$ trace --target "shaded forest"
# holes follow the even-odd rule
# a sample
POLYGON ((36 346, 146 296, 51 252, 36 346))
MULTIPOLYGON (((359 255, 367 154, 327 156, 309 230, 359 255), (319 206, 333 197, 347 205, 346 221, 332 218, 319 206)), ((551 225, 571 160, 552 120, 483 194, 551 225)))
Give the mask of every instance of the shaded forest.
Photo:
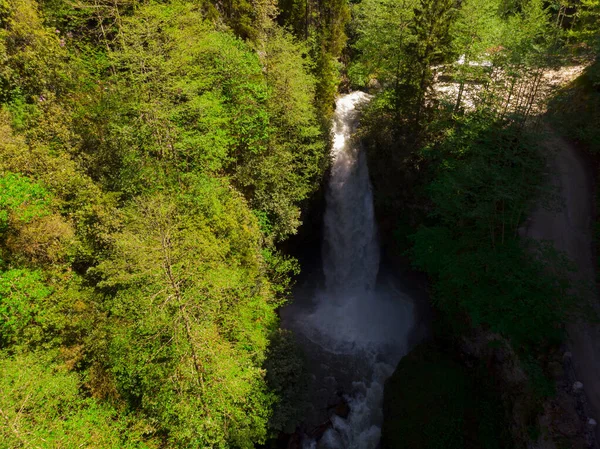
MULTIPOLYGON (((441 390, 431 391, 458 407, 450 423, 443 407, 418 427, 386 420, 383 447, 520 447, 543 433, 536 418, 553 391, 550 361, 566 337, 565 323, 590 313, 584 300, 590 287, 572 283, 573 263, 549 244, 524 238, 521 230, 535 201, 559 208, 556 192, 546 186, 546 159, 539 148, 548 123, 597 158, 600 96, 600 1, 518 0, 282 0, 194 0, 0 0, 0 448, 234 448, 273 447, 278 434, 292 434, 303 418, 304 359, 290 332, 279 329, 278 309, 292 299, 291 286, 302 267, 284 245, 298 231, 328 172, 333 104, 340 90, 367 90, 374 98, 364 109, 359 133, 367 152, 382 240, 405 268, 426 273, 434 313, 433 340, 408 357, 423 371, 449 373, 441 390), (456 341, 483 332, 512 355, 528 378, 526 390, 501 396, 502 381, 489 378, 480 362, 469 368, 456 357, 456 341), (507 435, 487 424, 509 422, 515 395, 527 398, 524 427, 509 425, 507 435), (580 65, 583 74, 567 86, 553 81, 551 74, 580 65), (465 432, 436 434, 423 441, 423 429, 466 428, 465 432), (477 405, 461 400, 477 387, 486 394, 477 405), (467 416, 475 406, 481 419, 467 416), (403 427, 397 438, 388 431, 403 427)), ((426 386, 418 385, 419 396, 395 390, 386 397, 400 397, 410 411, 427 398, 426 386)), ((423 381, 402 362, 396 375, 423 381)))

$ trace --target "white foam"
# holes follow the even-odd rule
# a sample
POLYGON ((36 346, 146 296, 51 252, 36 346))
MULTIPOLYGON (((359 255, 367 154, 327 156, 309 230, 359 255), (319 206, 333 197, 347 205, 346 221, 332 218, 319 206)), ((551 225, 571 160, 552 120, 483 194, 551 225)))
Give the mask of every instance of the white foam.
POLYGON ((407 351, 407 337, 413 322, 413 305, 409 298, 392 286, 376 286, 380 252, 374 215, 372 192, 366 158, 358 142, 353 137, 359 118, 358 106, 368 101, 370 97, 362 92, 354 92, 338 99, 335 116, 331 174, 327 192, 327 206, 324 219, 323 266, 326 280, 325 290, 317 293, 314 299, 315 307, 308 311, 304 309, 295 313, 293 328, 328 352, 348 355, 372 367, 370 379, 357 379, 346 398, 350 409, 348 418, 332 417, 332 425, 317 443, 311 440, 303 442, 303 449, 376 449, 381 435, 383 388, 385 379, 391 375, 396 364, 407 351))

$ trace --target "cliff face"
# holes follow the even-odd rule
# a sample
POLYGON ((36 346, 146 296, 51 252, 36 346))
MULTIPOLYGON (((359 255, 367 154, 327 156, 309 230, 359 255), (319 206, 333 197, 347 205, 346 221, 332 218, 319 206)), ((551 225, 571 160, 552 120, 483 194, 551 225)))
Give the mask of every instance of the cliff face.
POLYGON ((382 449, 420 448, 469 449, 533 448, 538 449, 568 448, 573 449, 595 448, 594 424, 585 413, 587 407, 583 393, 573 381, 570 354, 558 350, 548 355, 543 362, 544 368, 553 377, 548 379, 533 371, 528 372, 526 362, 522 361, 500 336, 484 332, 478 332, 447 345, 430 342, 421 344, 402 360, 385 386, 384 403, 384 423, 382 431, 382 449))
POLYGON ((431 342, 420 345, 401 361, 396 370, 385 386, 384 405, 384 422, 382 434, 382 449, 423 448, 467 449, 472 448, 508 448, 512 447, 501 399, 491 378, 486 376, 486 364, 473 360, 469 360, 470 367, 448 348, 442 348, 431 342))
MULTIPOLYGON (((385 403, 386 421, 383 438, 385 448, 420 447, 436 447, 441 440, 444 447, 497 447, 471 430, 475 427, 466 425, 469 414, 453 402, 465 402, 460 379, 469 379, 466 385, 474 392, 486 387, 502 409, 500 415, 513 441, 509 447, 548 448, 597 448, 596 440, 599 400, 597 355, 600 337, 598 325, 585 314, 578 322, 567 324, 568 316, 563 318, 569 338, 565 346, 535 349, 528 359, 515 353, 507 342, 499 336, 480 330, 461 336, 453 336, 451 344, 441 345, 436 332, 436 345, 420 347, 404 359, 386 386, 385 403), (448 436, 439 436, 448 427, 449 414, 457 414, 463 418, 453 421, 462 433, 457 443, 448 436), (419 407, 423 409, 428 425, 419 427, 419 407), (421 386, 412 390, 411 381, 421 386), (422 371, 438 371, 438 376, 422 371)), ((591 161, 580 154, 579 149, 583 148, 593 155, 598 155, 597 103, 600 96, 597 61, 550 102, 548 117, 553 118, 555 128, 573 140, 568 142, 547 127, 540 137, 540 149, 546 153, 548 182, 563 204, 562 208, 537 207, 519 232, 522 237, 551 241, 556 249, 566 254, 578 268, 570 278, 576 287, 594 283, 597 261, 594 246, 599 236, 594 236, 592 222, 598 206, 597 198, 594 208, 594 185, 590 168, 598 165, 598 160, 591 161)), ((582 72, 582 66, 549 71, 544 77, 552 78, 549 83, 554 90, 582 72)), ((597 296, 582 287, 579 300, 598 313, 597 296)), ((489 415, 480 412, 475 421, 484 427, 489 415)), ((470 404, 477 410, 480 405, 470 404)))

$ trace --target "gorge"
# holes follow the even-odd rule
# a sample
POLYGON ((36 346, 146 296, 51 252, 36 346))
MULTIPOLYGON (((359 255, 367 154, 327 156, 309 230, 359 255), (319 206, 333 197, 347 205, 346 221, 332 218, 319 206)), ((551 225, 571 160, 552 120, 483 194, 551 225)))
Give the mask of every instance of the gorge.
POLYGON ((597 290, 599 231, 597 177, 600 165, 600 0, 23 0, 0 0, 0 447, 15 449, 406 449, 592 449, 600 417, 600 334, 597 290))
MULTIPOLYGON (((282 325, 291 329, 300 337, 301 345, 311 361, 309 368, 313 379, 313 405, 306 422, 308 432, 330 418, 331 424, 320 437, 318 448, 339 449, 375 449, 379 444, 382 416, 383 385, 402 356, 410 349, 409 340, 413 343, 416 323, 414 300, 403 291, 403 286, 392 274, 380 273, 380 250, 374 214, 372 192, 366 158, 360 143, 354 135, 360 116, 360 108, 371 99, 367 94, 357 91, 342 96, 337 100, 333 127, 332 166, 326 194, 322 256, 323 281, 311 288, 301 286, 296 290, 294 302, 282 311, 282 325), (346 418, 322 412, 343 395, 349 406, 349 414, 346 418)), ((303 448, 316 447, 316 441, 307 434, 303 448)))

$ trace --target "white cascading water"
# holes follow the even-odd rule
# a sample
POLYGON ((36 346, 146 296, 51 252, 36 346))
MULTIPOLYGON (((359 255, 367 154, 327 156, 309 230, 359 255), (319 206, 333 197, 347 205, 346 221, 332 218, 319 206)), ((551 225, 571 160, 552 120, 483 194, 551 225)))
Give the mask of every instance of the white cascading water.
POLYGON ((332 158, 332 169, 327 194, 327 207, 324 220, 325 228, 323 251, 323 267, 325 274, 327 292, 338 295, 358 289, 374 289, 379 266, 379 253, 373 207, 372 190, 365 156, 358 143, 353 140, 360 112, 355 107, 368 102, 369 96, 363 92, 357 91, 342 97, 337 101, 333 127, 334 137, 331 154, 332 158))
MULTIPOLYGON (((312 309, 290 312, 289 326, 328 353, 368 368, 352 378, 350 391, 343 391, 351 412, 346 419, 334 415, 331 419, 332 425, 317 442, 308 438, 304 442, 304 448, 335 449, 374 449, 378 446, 381 432, 383 389, 385 379, 391 375, 396 364, 407 351, 407 337, 413 322, 413 302, 390 282, 377 282, 380 252, 374 215, 372 193, 366 158, 357 139, 352 138, 359 120, 359 106, 369 101, 370 97, 362 92, 354 92, 338 98, 336 105, 332 154, 332 166, 326 200, 324 239, 322 251, 325 288, 315 294, 312 309)), ((338 375, 333 368, 332 377, 338 375)))

